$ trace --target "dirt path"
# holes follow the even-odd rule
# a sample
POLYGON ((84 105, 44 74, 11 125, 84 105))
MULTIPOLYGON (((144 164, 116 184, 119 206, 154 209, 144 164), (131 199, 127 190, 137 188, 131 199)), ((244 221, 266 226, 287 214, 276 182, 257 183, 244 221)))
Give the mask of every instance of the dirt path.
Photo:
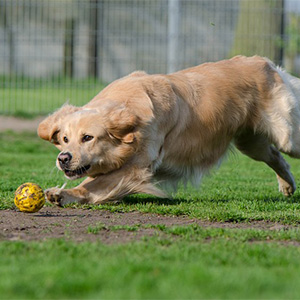
POLYGON ((33 214, 27 214, 12 210, 6 210, 0 211, 0 241, 7 240, 13 241, 16 240, 45 240, 55 238, 63 238, 78 242, 87 241, 100 241, 107 244, 118 243, 124 243, 140 239, 145 236, 164 235, 160 230, 142 225, 150 224, 155 225, 160 224, 168 226, 197 224, 203 227, 240 228, 250 228, 274 230, 282 229, 290 227, 268 222, 258 222, 234 224, 235 223, 216 223, 191 219, 187 217, 164 216, 155 214, 147 214, 138 212, 120 213, 114 213, 107 211, 67 208, 45 207, 40 211, 33 214), (130 231, 125 229, 114 230, 112 226, 135 226, 139 225, 135 231, 130 231), (88 233, 89 227, 96 228, 100 225, 102 229, 95 233, 88 233))
POLYGON ((45 117, 40 117, 30 120, 32 119, 24 119, 12 117, 4 116, 0 116, 0 132, 3 131, 10 130, 18 132, 29 131, 34 131, 36 132, 38 125, 45 117))

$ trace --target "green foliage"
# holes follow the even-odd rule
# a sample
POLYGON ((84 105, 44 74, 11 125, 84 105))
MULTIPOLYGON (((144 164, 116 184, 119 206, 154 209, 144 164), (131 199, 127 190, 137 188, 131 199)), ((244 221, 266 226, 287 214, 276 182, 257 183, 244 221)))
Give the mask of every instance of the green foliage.
POLYGON ((240 54, 248 56, 257 55, 266 56, 277 63, 280 58, 280 46, 278 43, 281 33, 282 17, 281 13, 283 5, 283 0, 261 0, 257 1, 249 0, 244 0, 239 2, 239 10, 240 8, 238 19, 235 30, 235 37, 231 51, 229 56, 240 55, 240 54))
POLYGON ((300 17, 299 15, 294 13, 290 13, 289 16, 289 24, 286 29, 287 40, 284 43, 286 55, 287 55, 293 58, 299 53, 300 49, 300 37, 299 33, 300 29, 300 17))

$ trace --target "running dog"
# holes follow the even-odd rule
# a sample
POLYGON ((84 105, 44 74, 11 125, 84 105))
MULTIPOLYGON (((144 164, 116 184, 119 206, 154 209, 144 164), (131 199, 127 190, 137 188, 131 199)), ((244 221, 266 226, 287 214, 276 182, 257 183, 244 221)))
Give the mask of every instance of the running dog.
POLYGON ((287 196, 292 195, 296 189, 295 182, 287 164, 280 152, 296 158, 300 158, 300 80, 290 75, 265 58, 238 56, 228 60, 204 64, 166 75, 150 75, 140 71, 135 72, 110 84, 97 95, 87 104, 81 107, 66 105, 47 118, 39 125, 38 134, 41 138, 50 141, 61 151, 57 158, 56 165, 70 179, 87 177, 81 184, 71 189, 50 188, 46 192, 46 196, 49 201, 58 205, 63 205, 73 202, 94 204, 118 200, 129 194, 142 193, 165 197, 165 193, 159 188, 160 184, 170 184, 175 186, 180 181, 198 184, 203 174, 221 161, 229 147, 233 144, 243 153, 255 160, 264 162, 276 172, 280 192, 287 196))

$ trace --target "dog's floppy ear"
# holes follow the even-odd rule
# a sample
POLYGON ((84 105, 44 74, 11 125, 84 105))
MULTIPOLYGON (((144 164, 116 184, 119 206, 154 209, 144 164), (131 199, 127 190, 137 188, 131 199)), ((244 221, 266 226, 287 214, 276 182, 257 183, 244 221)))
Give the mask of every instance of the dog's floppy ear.
POLYGON ((58 138, 58 134, 60 130, 61 124, 62 119, 67 115, 79 110, 79 107, 77 107, 70 105, 64 105, 64 106, 54 113, 48 117, 39 124, 38 130, 38 134, 41 138, 50 142, 51 142, 57 146, 59 143, 58 138))
POLYGON ((109 135, 113 138, 123 142, 123 143, 130 144, 135 141, 137 128, 142 123, 140 118, 132 112, 130 112, 128 108, 122 106, 122 107, 115 108, 110 111, 106 118, 106 129, 109 135))

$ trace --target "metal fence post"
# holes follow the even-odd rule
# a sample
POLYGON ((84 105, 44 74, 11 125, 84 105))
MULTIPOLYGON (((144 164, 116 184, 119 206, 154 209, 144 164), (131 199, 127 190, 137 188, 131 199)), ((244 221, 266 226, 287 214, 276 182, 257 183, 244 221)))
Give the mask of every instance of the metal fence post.
POLYGON ((171 73, 177 70, 179 65, 178 63, 180 48, 179 50, 180 44, 179 45, 180 27, 180 0, 168 0, 168 44, 167 65, 168 73, 171 73))

